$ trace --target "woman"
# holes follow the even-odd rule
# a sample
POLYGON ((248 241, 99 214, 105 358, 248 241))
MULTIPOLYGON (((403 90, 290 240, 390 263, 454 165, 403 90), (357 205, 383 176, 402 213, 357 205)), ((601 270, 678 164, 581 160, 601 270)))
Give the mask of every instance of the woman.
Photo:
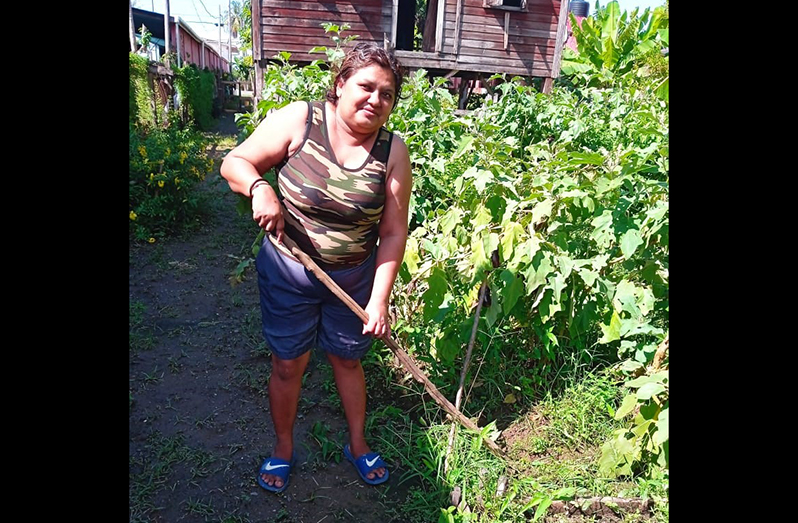
POLYGON ((270 114, 245 141, 227 155, 220 170, 232 190, 252 198, 253 219, 268 232, 256 259, 264 334, 272 352, 272 371, 268 386, 270 407, 277 440, 271 457, 265 460, 258 473, 258 483, 267 490, 281 493, 287 486, 294 451, 293 430, 304 370, 312 347, 317 345, 328 354, 349 429, 349 441, 343 452, 365 482, 376 485, 389 479, 386 464, 365 442, 366 387, 360 360, 370 347, 372 338, 389 335, 388 300, 404 254, 407 236, 408 206, 413 179, 406 144, 383 127, 399 98, 403 79, 401 66, 392 54, 374 44, 360 43, 347 53, 323 102, 294 102, 270 114), (286 234, 367 312, 369 320, 366 325, 293 257, 281 241, 286 234), (261 175, 277 166, 279 196, 261 175))

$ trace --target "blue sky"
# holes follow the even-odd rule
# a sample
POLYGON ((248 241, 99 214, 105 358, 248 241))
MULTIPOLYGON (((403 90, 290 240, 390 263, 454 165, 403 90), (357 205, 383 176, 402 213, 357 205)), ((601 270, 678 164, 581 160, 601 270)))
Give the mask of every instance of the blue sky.
MULTIPOLYGON (((214 40, 218 38, 219 29, 213 25, 218 15, 220 5, 222 13, 226 11, 228 6, 228 0, 170 0, 170 14, 174 17, 179 17, 184 21, 200 36, 214 40)), ((652 8, 665 4, 665 0, 618 0, 621 11, 631 12, 637 6, 641 11, 647 7, 652 8)), ((165 0, 134 0, 134 7, 142 9, 161 13, 165 12, 165 0)), ((590 13, 594 12, 596 0, 587 0, 590 6, 590 13)), ((607 4, 609 0, 599 0, 599 4, 603 6, 607 4)), ((222 38, 226 41, 226 33, 223 27, 222 38)))

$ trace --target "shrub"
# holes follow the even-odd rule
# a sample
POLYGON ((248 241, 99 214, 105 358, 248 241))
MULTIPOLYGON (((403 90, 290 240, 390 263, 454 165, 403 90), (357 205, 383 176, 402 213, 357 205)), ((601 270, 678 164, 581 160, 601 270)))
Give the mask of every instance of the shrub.
POLYGON ((203 135, 192 128, 179 129, 175 124, 166 129, 156 128, 143 132, 131 124, 129 136, 129 234, 132 239, 152 241, 156 238, 179 232, 194 224, 202 213, 201 197, 195 188, 214 164, 205 151, 209 142, 203 135))

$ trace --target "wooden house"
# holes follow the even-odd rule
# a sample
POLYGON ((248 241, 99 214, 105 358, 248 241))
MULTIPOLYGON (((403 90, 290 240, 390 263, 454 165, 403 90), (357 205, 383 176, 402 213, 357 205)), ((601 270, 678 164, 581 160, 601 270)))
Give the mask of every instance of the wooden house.
MULTIPOLYGON (((220 74, 229 72, 230 67, 227 59, 222 56, 202 38, 198 35, 180 18, 176 19, 170 16, 169 31, 169 41, 171 51, 177 54, 178 67, 190 62, 201 69, 207 68, 220 74)), ((134 29, 138 34, 143 23, 152 35, 152 41, 158 45, 159 57, 165 53, 165 29, 164 14, 132 8, 134 29)))
POLYGON ((326 58, 324 54, 308 52, 315 46, 333 46, 330 35, 325 33, 322 23, 349 24, 350 28, 344 35, 359 35, 358 41, 372 41, 394 50, 401 63, 409 69, 424 68, 432 76, 460 77, 466 79, 477 79, 497 73, 543 79, 543 92, 550 92, 552 80, 559 75, 561 51, 567 37, 566 26, 569 0, 425 0, 338 0, 316 1, 252 0, 253 56, 256 63, 256 99, 262 90, 263 71, 273 56, 282 51, 291 52, 291 62, 303 63, 326 58), (414 35, 417 1, 426 7, 421 42, 414 35))

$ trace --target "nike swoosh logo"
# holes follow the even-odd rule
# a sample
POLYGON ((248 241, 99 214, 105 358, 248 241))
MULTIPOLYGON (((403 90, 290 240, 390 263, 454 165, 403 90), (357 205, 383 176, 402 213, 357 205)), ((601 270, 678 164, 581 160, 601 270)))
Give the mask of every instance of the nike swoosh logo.
POLYGON ((374 464, 379 458, 379 456, 377 456, 371 460, 371 461, 367 459, 365 461, 368 467, 372 467, 374 464))
POLYGON ((273 465, 269 462, 264 468, 265 471, 269 471, 274 470, 280 468, 288 467, 290 466, 286 464, 280 465, 273 465))

